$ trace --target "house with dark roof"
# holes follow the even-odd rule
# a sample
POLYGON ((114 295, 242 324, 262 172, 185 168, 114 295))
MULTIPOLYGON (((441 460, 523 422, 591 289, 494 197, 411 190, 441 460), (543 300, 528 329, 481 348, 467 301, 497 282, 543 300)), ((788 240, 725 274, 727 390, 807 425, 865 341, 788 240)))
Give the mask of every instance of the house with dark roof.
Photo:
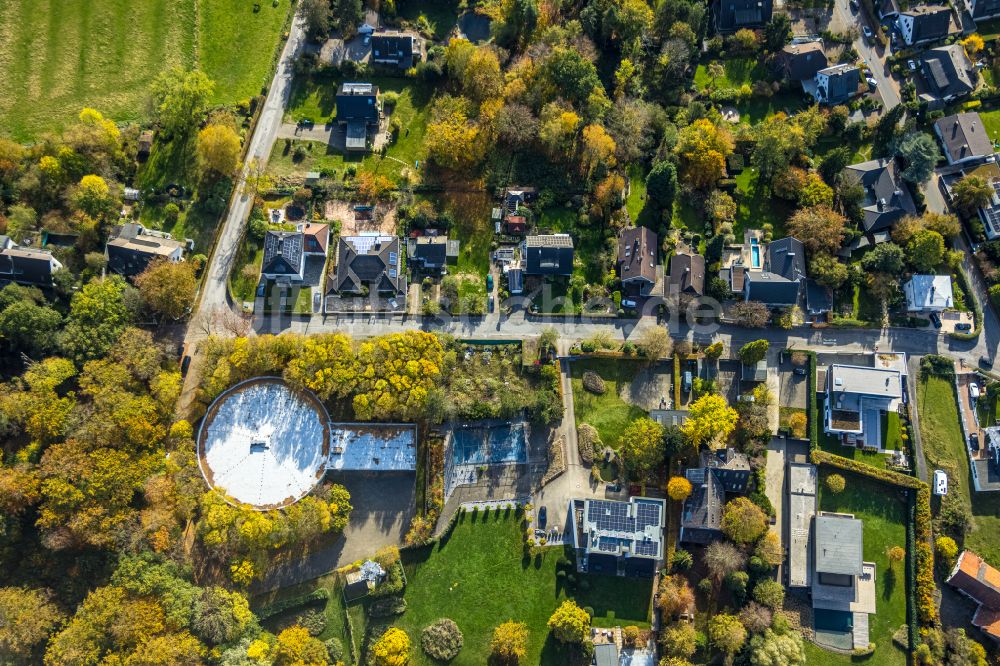
POLYGON ((688 543, 707 544, 724 537, 721 530, 722 510, 728 498, 748 493, 752 474, 748 456, 730 448, 713 451, 707 450, 701 452, 701 463, 699 467, 689 468, 685 471, 685 476, 692 485, 692 493, 684 500, 679 540, 688 543))
POLYGON ((920 66, 927 92, 921 94, 921 98, 929 102, 942 102, 947 103, 970 94, 977 88, 978 75, 974 66, 967 56, 963 47, 959 43, 930 49, 920 55, 920 66))
POLYGON ((802 285, 807 276, 804 246, 799 240, 791 236, 768 243, 764 254, 763 264, 760 268, 747 270, 744 277, 744 299, 759 301, 771 306, 792 306, 798 304, 802 285))
POLYGON ((413 67, 420 58, 421 50, 421 40, 412 34, 408 33, 385 31, 387 32, 376 32, 371 35, 371 62, 381 65, 391 65, 405 70, 413 67))
POLYGON ((521 244, 521 258, 524 276, 568 276, 572 274, 574 254, 574 247, 572 239, 568 234, 555 234, 551 235, 543 235, 527 236, 521 244))
POLYGON ((984 20, 1000 16, 1000 0, 965 0, 965 7, 975 21, 984 20))
POLYGON ((840 437, 844 444, 882 450, 882 423, 887 413, 897 411, 903 403, 904 393, 904 378, 899 369, 833 364, 828 367, 825 376, 825 398, 822 418, 824 431, 828 434, 840 437))
POLYGON ((336 96, 336 119, 345 132, 345 147, 347 151, 364 151, 367 147, 368 131, 378 128, 381 115, 378 99, 378 88, 374 84, 368 83, 346 82, 341 84, 336 96))
POLYGON ((657 235, 649 228, 640 226, 622 229, 618 236, 617 267, 624 291, 631 295, 648 296, 657 282, 657 235))
POLYGON ((863 221, 863 229, 868 234, 887 232, 903 217, 916 214, 916 207, 906 185, 903 181, 898 165, 894 158, 883 158, 848 166, 843 175, 847 182, 854 182, 860 185, 864 192, 864 199, 862 203, 863 221))
POLYGON ((977 112, 964 112, 938 119, 934 124, 934 130, 940 141, 946 158, 950 165, 972 165, 982 162, 995 161, 995 150, 981 119, 977 112))
POLYGON ((571 499, 568 508, 573 527, 572 533, 578 571, 623 576, 653 578, 664 559, 665 545, 663 529, 666 507, 664 499, 632 496, 627 502, 601 499, 571 499))
POLYGON ((0 235, 0 283, 8 281, 28 285, 48 288, 53 286, 53 274, 64 266, 49 251, 35 248, 28 248, 19 246, 6 235, 0 235))
POLYGON ((876 612, 875 563, 863 561, 864 524, 851 514, 820 512, 813 519, 813 534, 811 595, 815 621, 819 642, 846 650, 864 649, 870 645, 869 615, 876 612), (819 616, 822 610, 822 626, 819 616))
POLYGON ((898 17, 900 9, 897 0, 876 0, 875 4, 880 20, 891 19, 898 17))
POLYGON ((993 641, 1000 643, 1000 571, 986 563, 980 556, 969 550, 963 550, 951 572, 946 582, 961 594, 975 602, 977 607, 972 619, 972 624, 978 628, 993 641))
POLYGON ((911 46, 942 40, 952 34, 956 34, 961 31, 954 23, 951 8, 945 5, 920 5, 899 12, 896 20, 896 24, 905 44, 911 46))
POLYGON ((671 296, 675 292, 681 296, 698 297, 704 295, 705 285, 705 258, 697 254, 675 254, 670 261, 670 270, 668 282, 668 292, 671 296))
POLYGON ((126 277, 134 277, 142 273, 150 263, 156 260, 175 262, 182 261, 185 243, 174 239, 169 234, 147 229, 137 223, 127 223, 116 229, 112 234, 112 238, 106 243, 105 252, 108 270, 126 277))
POLYGON ((805 280, 806 306, 806 314, 811 317, 820 317, 832 311, 833 307, 833 297, 831 289, 818 283, 812 279, 805 280))
POLYGON ((266 234, 264 240, 264 252, 261 270, 262 277, 266 280, 273 280, 281 282, 301 282, 304 274, 304 268, 303 233, 296 231, 283 231, 269 230, 266 234))
POLYGON ((813 95, 818 103, 830 105, 837 105, 845 103, 858 94, 861 80, 860 68, 851 64, 839 64, 817 71, 813 80, 815 86, 804 86, 807 92, 813 95))
POLYGON ((723 34, 732 33, 744 28, 759 28, 771 20, 773 8, 773 0, 715 0, 712 4, 712 13, 717 31, 723 34))
POLYGON ((817 40, 812 42, 788 44, 782 48, 778 55, 778 62, 782 76, 787 80, 800 82, 814 79, 817 73, 829 66, 823 47, 823 43, 817 40))
POLYGON ((339 238, 337 254, 337 263, 328 283, 327 294, 340 294, 361 295, 367 293, 392 298, 405 295, 406 281, 401 268, 400 243, 397 237, 380 234, 376 232, 359 236, 339 238))
POLYGON ((447 265, 452 262, 457 261, 460 245, 458 240, 450 240, 445 236, 420 236, 407 239, 407 255, 409 265, 412 271, 435 275, 444 275, 447 271, 447 265))

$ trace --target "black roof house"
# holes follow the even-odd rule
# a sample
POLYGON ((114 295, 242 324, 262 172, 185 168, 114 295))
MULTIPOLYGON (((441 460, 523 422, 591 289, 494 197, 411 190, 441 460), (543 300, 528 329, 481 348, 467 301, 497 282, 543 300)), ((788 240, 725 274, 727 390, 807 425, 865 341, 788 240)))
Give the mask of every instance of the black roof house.
POLYGON ((371 35, 371 60, 378 64, 391 64, 407 69, 413 65, 415 50, 415 38, 409 34, 390 32, 382 32, 371 35))
POLYGON ((341 293, 360 294, 365 287, 372 293, 393 297, 405 294, 406 282, 401 270, 399 238, 392 236, 375 235, 341 238, 338 243, 337 264, 327 293, 341 293))
POLYGON ((0 282, 7 281, 42 287, 49 287, 53 285, 52 276, 55 271, 62 268, 62 264, 47 250, 32 248, 23 248, 18 246, 6 236, 0 234, 0 282))
POLYGON ((897 23, 907 45, 913 45, 941 40, 948 36, 952 29, 952 12, 950 7, 943 5, 920 5, 898 13, 897 23))
POLYGON ((141 274, 154 260, 179 261, 183 254, 184 243, 159 232, 147 230, 139 224, 127 223, 112 232, 112 236, 106 244, 105 249, 108 270, 126 277, 134 277, 141 274))
POLYGON ((715 0, 712 6, 717 31, 721 33, 731 33, 743 28, 749 28, 760 27, 770 21, 772 16, 773 4, 772 0, 715 0))
POLYGON ((921 57, 921 68, 928 92, 933 98, 948 101, 970 94, 976 89, 977 77, 974 66, 959 43, 927 50, 921 57))
POLYGON ((863 213, 863 226, 866 233, 872 234, 889 229, 905 216, 916 214, 916 207, 908 190, 902 179, 898 165, 893 158, 884 158, 848 166, 843 174, 845 178, 853 180, 862 186, 865 196, 862 209, 863 213))
POLYGON ((802 284, 806 276, 806 265, 804 247, 800 240, 790 237, 770 242, 764 255, 765 262, 761 270, 750 270, 746 272, 744 286, 744 296, 746 300, 754 300, 777 306, 797 305, 802 284))
POLYGON ((815 41, 811 42, 785 45, 779 54, 779 61, 784 77, 791 81, 801 81, 813 78, 819 71, 828 67, 828 60, 824 52, 822 42, 815 41))
POLYGON ((572 274, 573 267, 574 249, 572 238, 566 234, 529 236, 523 241, 521 249, 524 275, 561 276, 568 276, 572 274))
POLYGON ((965 4, 974 20, 981 20, 994 17, 1000 14, 1000 0, 966 0, 965 4))
POLYGON ((861 79, 861 73, 859 68, 851 64, 839 64, 818 71, 816 75, 816 95, 819 102, 833 105, 845 103, 857 94, 861 79))
POLYGON ((303 251, 303 234, 299 232, 275 231, 269 230, 265 236, 264 243, 264 253, 261 272, 267 277, 273 279, 285 277, 302 279, 303 251))
POLYGON ((348 151, 359 150, 365 150, 367 146, 367 135, 369 127, 377 127, 380 119, 380 112, 378 104, 378 87, 370 83, 355 83, 342 83, 336 97, 336 118, 338 122, 346 126, 345 146, 348 151))
POLYGON ((752 473, 748 458, 734 449, 723 449, 718 451, 702 451, 701 467, 690 468, 685 471, 685 476, 692 485, 692 492, 684 502, 682 514, 680 542, 706 544, 721 538, 722 511, 728 494, 742 495, 748 492, 752 473))

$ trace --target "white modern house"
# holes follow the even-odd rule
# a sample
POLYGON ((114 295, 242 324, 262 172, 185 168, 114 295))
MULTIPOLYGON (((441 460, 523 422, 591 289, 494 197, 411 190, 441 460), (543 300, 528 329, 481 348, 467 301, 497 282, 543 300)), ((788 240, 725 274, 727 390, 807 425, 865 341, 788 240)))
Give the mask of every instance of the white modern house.
POLYGON ((898 410, 903 400, 903 375, 898 369, 831 364, 826 371, 825 386, 824 429, 826 433, 840 437, 845 445, 881 449, 881 420, 886 413, 898 410))
POLYGON ((904 292, 906 299, 908 311, 914 313, 923 313, 940 312, 954 305, 951 277, 947 275, 929 275, 919 274, 914 276, 904 284, 904 292))

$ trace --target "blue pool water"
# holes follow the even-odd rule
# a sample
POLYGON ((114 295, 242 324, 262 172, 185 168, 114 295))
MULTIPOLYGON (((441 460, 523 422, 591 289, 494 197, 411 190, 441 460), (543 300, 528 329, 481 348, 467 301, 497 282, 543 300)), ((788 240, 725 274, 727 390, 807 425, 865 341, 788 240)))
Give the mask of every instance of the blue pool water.
POLYGON ((453 433, 453 464, 480 464, 521 463, 526 461, 527 435, 523 422, 516 424, 477 428, 458 428, 453 433))
POLYGON ((751 268, 758 269, 762 266, 761 261, 760 247, 756 239, 751 241, 751 268))

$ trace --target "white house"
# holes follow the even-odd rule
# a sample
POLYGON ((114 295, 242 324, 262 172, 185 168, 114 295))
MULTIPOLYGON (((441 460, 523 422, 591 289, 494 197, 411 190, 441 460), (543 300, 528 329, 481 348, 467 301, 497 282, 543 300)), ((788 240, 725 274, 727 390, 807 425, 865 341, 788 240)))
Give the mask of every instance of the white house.
POLYGON ((914 276, 904 284, 904 291, 907 303, 907 311, 920 313, 939 312, 952 307, 954 303, 951 279, 950 275, 925 275, 919 274, 914 276))

